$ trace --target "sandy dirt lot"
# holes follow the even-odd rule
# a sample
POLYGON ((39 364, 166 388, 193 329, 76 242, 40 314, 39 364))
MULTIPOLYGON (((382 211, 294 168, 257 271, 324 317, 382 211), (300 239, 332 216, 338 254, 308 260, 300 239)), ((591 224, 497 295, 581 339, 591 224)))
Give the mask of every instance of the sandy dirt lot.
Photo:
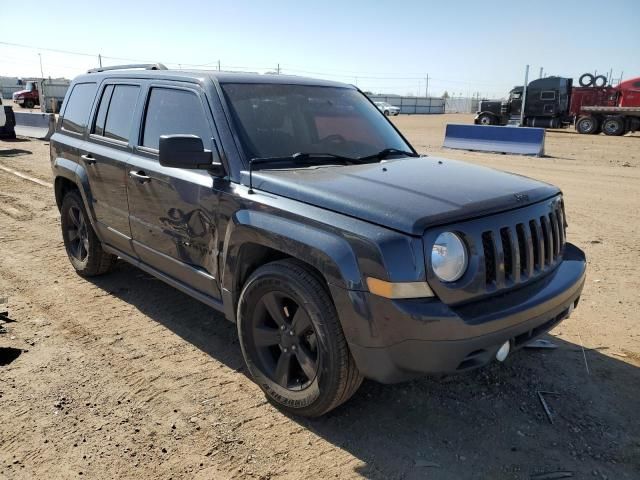
MULTIPOLYGON (((587 283, 578 310, 547 337, 560 346, 554 351, 521 350, 505 363, 460 376, 426 378, 390 387, 366 381, 351 401, 323 418, 311 421, 287 417, 272 407, 246 375, 234 327, 214 311, 123 262, 114 273, 89 281, 75 275, 64 252, 52 189, 0 170, 0 296, 8 296, 10 322, 0 336, 0 418, 0 478, 16 479, 35 478, 250 478, 501 479, 560 478, 559 471, 576 478, 640 479, 640 194, 640 134, 623 137, 582 136, 570 131, 552 131, 547 134, 547 158, 533 158, 440 149, 446 122, 469 123, 470 115, 402 116, 392 119, 420 152, 460 159, 537 178, 560 185, 564 192, 569 224, 569 239, 587 252, 589 262, 587 283), (536 392, 557 392, 545 397, 554 417, 550 424, 536 392)), ((35 140, 0 142, 0 165, 51 183, 47 143, 35 140)))

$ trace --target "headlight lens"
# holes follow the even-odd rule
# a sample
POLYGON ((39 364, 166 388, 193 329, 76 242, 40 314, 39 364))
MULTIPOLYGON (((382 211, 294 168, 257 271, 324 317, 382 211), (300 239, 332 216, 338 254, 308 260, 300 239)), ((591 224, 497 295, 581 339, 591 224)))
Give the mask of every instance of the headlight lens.
POLYGON ((468 258, 466 246, 461 238, 453 232, 444 232, 437 237, 432 248, 431 259, 431 264, 434 272, 439 279, 445 282, 452 282, 457 280, 462 277, 466 270, 468 265, 468 258))

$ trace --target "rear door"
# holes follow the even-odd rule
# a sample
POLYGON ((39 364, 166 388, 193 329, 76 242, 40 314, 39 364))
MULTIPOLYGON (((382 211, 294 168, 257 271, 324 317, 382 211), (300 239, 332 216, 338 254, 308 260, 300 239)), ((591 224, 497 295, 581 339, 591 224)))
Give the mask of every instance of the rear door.
POLYGON ((81 157, 86 169, 93 196, 93 206, 101 239, 129 255, 133 253, 126 186, 127 165, 132 149, 130 143, 133 127, 133 119, 138 106, 141 88, 140 84, 128 81, 107 81, 102 85, 98 104, 94 109, 89 137, 81 157))
POLYGON ((154 82, 149 85, 142 120, 138 144, 134 149, 130 162, 127 183, 130 213, 130 221, 135 251, 142 261, 169 276, 199 291, 217 299, 221 297, 217 283, 217 241, 216 214, 218 197, 213 193, 213 177, 206 170, 186 170, 160 166, 158 159, 159 136, 166 134, 194 134, 201 138, 206 149, 212 149, 215 130, 209 107, 204 94, 197 85, 154 82))

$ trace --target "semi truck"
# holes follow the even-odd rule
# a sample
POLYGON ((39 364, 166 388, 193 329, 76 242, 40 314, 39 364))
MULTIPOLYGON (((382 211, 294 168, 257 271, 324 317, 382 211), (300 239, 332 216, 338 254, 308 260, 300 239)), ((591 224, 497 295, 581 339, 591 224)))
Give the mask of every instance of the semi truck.
POLYGON ((512 88, 506 101, 488 100, 481 100, 474 123, 481 125, 520 125, 523 96, 526 97, 522 126, 549 128, 565 128, 573 125, 580 134, 594 134, 601 133, 614 136, 640 130, 640 77, 624 81, 615 87, 608 85, 604 76, 596 76, 586 73, 579 78, 579 86, 574 86, 571 78, 553 76, 534 80, 527 85, 526 94, 522 85, 512 88))

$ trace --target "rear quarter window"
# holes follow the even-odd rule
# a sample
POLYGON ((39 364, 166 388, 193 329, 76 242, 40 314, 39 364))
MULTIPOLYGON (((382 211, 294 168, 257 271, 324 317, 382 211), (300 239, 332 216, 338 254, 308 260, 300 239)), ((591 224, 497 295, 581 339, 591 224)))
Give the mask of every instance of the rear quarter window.
POLYGON ((97 88, 96 83, 79 83, 74 86, 66 105, 62 122, 62 129, 66 131, 80 134, 84 133, 87 126, 89 114, 91 109, 97 88))

